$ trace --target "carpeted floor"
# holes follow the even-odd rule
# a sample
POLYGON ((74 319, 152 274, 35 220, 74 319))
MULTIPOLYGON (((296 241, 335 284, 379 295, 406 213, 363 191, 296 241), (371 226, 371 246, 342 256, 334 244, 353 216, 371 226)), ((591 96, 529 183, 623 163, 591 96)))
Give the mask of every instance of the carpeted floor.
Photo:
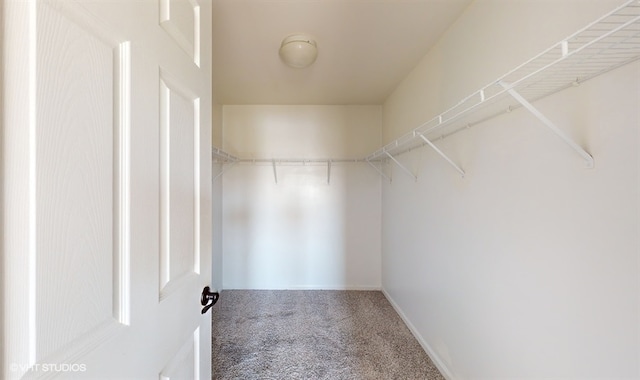
POLYGON ((378 291, 327 291, 321 290, 293 291, 225 290, 213 310, 212 362, 214 379, 432 379, 444 379, 382 293, 378 291))

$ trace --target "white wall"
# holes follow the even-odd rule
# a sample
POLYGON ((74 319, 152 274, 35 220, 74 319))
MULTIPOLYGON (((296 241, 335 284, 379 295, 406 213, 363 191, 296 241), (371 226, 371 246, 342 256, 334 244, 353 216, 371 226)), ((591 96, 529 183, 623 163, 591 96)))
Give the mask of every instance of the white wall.
MULTIPOLYGON (((537 107, 595 156, 596 169, 584 169, 584 161, 522 108, 438 142, 468 172, 464 179, 431 150, 424 148, 399 157, 419 174, 418 182, 394 168, 393 184, 383 184, 383 288, 448 377, 457 379, 640 378, 639 311, 640 194, 639 137, 640 63, 632 64, 535 103, 537 107)), ((383 133, 387 141, 426 120, 460 98, 492 80, 510 68, 617 5, 618 1, 476 1, 383 106, 383 133)))
MULTIPOLYGON (((212 280, 211 284, 214 289, 222 290, 222 255, 222 226, 223 222, 222 213, 222 183, 225 176, 220 176, 212 183, 212 276, 212 280)), ((212 145, 216 147, 222 147, 222 122, 223 118, 222 113, 222 106, 217 104, 213 104, 212 111, 212 145)), ((212 177, 216 177, 223 168, 222 164, 216 162, 213 166, 212 177)))
MULTIPOLYGON (((335 164, 331 168, 330 184, 327 184, 327 165, 277 166, 277 184, 271 165, 238 165, 224 174, 223 190, 223 274, 224 288, 279 289, 316 288, 325 289, 379 289, 381 285, 380 251, 381 195, 380 179, 373 169, 362 163, 335 164)), ((381 106, 224 106, 224 149, 242 157, 267 158, 361 158, 381 144, 381 106)))

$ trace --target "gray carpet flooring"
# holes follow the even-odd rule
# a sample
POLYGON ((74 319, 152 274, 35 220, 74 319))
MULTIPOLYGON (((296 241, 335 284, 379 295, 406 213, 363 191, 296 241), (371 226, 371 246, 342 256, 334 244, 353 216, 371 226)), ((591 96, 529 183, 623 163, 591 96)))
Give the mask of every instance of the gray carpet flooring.
POLYGON ((214 379, 438 379, 444 379, 382 293, 378 291, 334 291, 314 290, 304 291, 224 290, 213 310, 212 363, 214 379))

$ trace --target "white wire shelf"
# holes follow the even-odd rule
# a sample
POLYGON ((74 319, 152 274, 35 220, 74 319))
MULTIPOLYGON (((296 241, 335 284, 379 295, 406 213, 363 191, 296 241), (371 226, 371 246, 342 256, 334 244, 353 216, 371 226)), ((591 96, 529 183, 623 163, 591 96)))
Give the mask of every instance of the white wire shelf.
MULTIPOLYGON (((429 144, 464 175, 463 171, 433 145, 433 141, 445 138, 460 131, 488 120, 502 113, 524 106, 547 124, 548 121, 533 108, 530 103, 547 96, 639 59, 640 55, 640 1, 632 0, 625 3, 579 31, 557 43, 533 58, 463 99, 452 107, 388 144, 375 151, 364 159, 369 162, 385 161, 416 148, 429 144)), ((566 138, 559 130, 553 130, 588 161, 588 166, 594 165, 591 156, 566 138)))
POLYGON ((212 157, 213 163, 217 163, 222 165, 229 164, 229 165, 223 166, 221 170, 213 177, 212 182, 213 182, 220 177, 228 170, 239 161, 239 158, 226 152, 221 149, 214 146, 212 149, 212 157))
POLYGON ((276 165, 289 166, 294 166, 299 165, 304 166, 325 165, 329 162, 333 164, 348 163, 361 163, 365 162, 365 158, 240 158, 224 151, 221 149, 216 147, 212 147, 212 158, 214 163, 220 163, 225 164, 229 163, 238 164, 265 164, 272 165, 274 162, 276 165))
POLYGON ((346 163, 361 163, 366 161, 363 159, 339 158, 314 158, 310 159, 306 158, 286 158, 280 159, 276 158, 266 159, 268 158, 248 159, 247 158, 238 160, 239 163, 244 164, 253 164, 258 165, 262 164, 266 165, 291 166, 322 166, 327 165, 327 163, 337 164, 346 163))
POLYGON ((214 163, 233 163, 238 162, 239 158, 228 153, 216 147, 212 147, 212 158, 214 163))
POLYGON ((311 167, 316 166, 322 166, 326 167, 327 179, 327 184, 330 184, 331 178, 331 170, 333 165, 338 164, 365 163, 365 159, 351 159, 347 158, 341 159, 312 159, 302 158, 294 159, 290 158, 284 159, 277 159, 254 158, 250 159, 240 159, 236 162, 243 164, 271 166, 273 171, 274 180, 277 185, 278 181, 278 173, 277 166, 307 166, 311 167))
POLYGON ((281 158, 283 159, 273 158, 269 159, 265 158, 246 158, 242 159, 228 153, 216 147, 212 147, 212 157, 215 163, 228 164, 214 176, 212 182, 220 177, 228 170, 232 167, 237 164, 266 165, 272 166, 274 178, 276 183, 278 183, 277 166, 325 166, 327 169, 327 182, 329 185, 331 178, 331 166, 337 164, 362 163, 367 162, 363 159, 345 158, 336 159, 326 158, 315 159, 305 158, 281 158))

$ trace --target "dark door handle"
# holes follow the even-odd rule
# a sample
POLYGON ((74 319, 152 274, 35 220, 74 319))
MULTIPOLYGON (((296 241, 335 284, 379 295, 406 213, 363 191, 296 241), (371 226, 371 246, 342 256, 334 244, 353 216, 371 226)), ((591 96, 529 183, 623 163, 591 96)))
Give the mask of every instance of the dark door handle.
POLYGON ((211 291, 209 286, 205 286, 203 289, 201 296, 201 305, 206 306, 202 309, 201 313, 204 314, 218 301, 219 297, 219 293, 217 292, 213 292, 211 291))

